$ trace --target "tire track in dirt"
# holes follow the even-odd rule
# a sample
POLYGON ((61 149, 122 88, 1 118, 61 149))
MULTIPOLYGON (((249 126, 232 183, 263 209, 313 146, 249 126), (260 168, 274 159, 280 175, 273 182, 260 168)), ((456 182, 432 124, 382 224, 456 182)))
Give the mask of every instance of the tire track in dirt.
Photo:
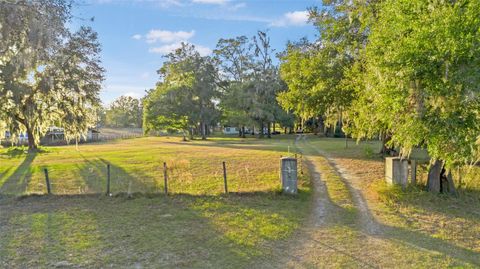
POLYGON ((340 177, 345 184, 351 194, 354 205, 358 209, 359 213, 359 221, 363 229, 367 234, 374 235, 379 235, 383 233, 380 225, 375 218, 371 213, 366 200, 362 193, 361 188, 362 188, 360 180, 356 177, 351 174, 345 169, 339 165, 337 163, 333 157, 326 152, 314 146, 306 139, 304 139, 304 143, 310 148, 326 159, 330 165, 340 177))
MULTIPOLYGON (((327 216, 332 207, 331 203, 328 198, 328 192, 326 184, 321 178, 321 174, 317 165, 315 165, 315 161, 310 158, 307 158, 307 165, 310 171, 313 178, 313 213, 310 218, 310 225, 314 227, 318 227, 324 225, 326 221, 327 216)), ((302 148, 298 145, 299 140, 298 137, 295 141, 295 146, 303 155, 307 155, 302 148)))
POLYGON ((348 246, 340 245, 333 241, 329 233, 332 228, 332 219, 336 213, 336 207, 330 199, 326 182, 322 178, 322 173, 318 158, 324 159, 337 171, 336 169, 324 155, 319 153, 311 144, 307 142, 305 136, 299 136, 295 141, 295 148, 305 157, 306 163, 312 177, 312 187, 313 193, 311 214, 304 227, 299 230, 294 240, 290 242, 289 247, 276 255, 283 267, 290 268, 306 268, 331 267, 325 261, 316 259, 317 253, 335 253, 331 257, 340 256, 346 257, 355 263, 357 267, 366 268, 377 268, 376 264, 372 264, 370 259, 365 259, 365 257, 351 251, 348 246))

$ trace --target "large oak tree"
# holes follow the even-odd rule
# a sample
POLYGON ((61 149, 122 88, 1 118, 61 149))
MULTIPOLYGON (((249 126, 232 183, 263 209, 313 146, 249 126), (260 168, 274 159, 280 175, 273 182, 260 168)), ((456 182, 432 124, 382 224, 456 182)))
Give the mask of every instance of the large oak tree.
POLYGON ((1 1, 0 6, 0 29, 2 37, 0 43, 0 99, 2 103, 0 109, 0 116, 8 128, 14 135, 24 131, 28 134, 29 149, 34 150, 38 145, 38 141, 49 125, 59 123, 65 128, 66 139, 77 139, 86 133, 88 125, 94 121, 93 111, 99 102, 99 93, 103 79, 104 70, 100 65, 100 45, 97 39, 97 35, 90 27, 82 27, 77 31, 73 33, 66 27, 71 18, 71 2, 62 0, 47 0, 45 1, 1 1))

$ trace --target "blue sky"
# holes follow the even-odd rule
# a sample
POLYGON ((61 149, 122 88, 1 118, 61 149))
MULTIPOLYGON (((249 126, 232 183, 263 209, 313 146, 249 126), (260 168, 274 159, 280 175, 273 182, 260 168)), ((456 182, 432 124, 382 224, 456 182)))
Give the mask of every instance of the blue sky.
POLYGON ((228 0, 127 0, 88 0, 74 7, 74 25, 84 24, 91 25, 99 34, 99 38, 102 45, 102 62, 107 71, 101 98, 106 105, 121 95, 128 95, 141 98, 147 89, 153 88, 158 80, 157 70, 161 67, 163 60, 162 55, 175 48, 180 42, 184 41, 194 44, 202 54, 208 54, 214 49, 218 39, 244 35, 251 37, 259 30, 268 30, 272 46, 278 51, 284 50, 287 40, 297 40, 303 37, 314 39, 317 33, 314 27, 306 23, 306 8, 320 5, 321 0, 260 0, 256 1, 228 0), (82 21, 92 17, 96 19, 92 22, 82 21))

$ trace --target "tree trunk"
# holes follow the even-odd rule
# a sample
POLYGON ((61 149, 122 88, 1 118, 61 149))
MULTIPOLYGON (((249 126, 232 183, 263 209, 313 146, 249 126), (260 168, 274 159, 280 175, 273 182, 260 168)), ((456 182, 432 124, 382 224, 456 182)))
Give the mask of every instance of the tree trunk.
POLYGON ((271 138, 271 124, 269 121, 267 124, 267 138, 271 138))
POLYGON ((264 136, 264 125, 263 120, 260 125, 260 127, 259 138, 263 138, 264 136))
POLYGON ((241 131, 242 132, 242 136, 240 137, 245 138, 246 138, 245 133, 245 126, 242 126, 241 131))
POLYGON ((202 140, 206 140, 206 125, 202 120, 201 125, 201 134, 202 140))
POLYGON ((26 126, 27 135, 28 141, 28 145, 29 151, 33 151, 37 150, 38 146, 36 143, 35 138, 33 134, 32 130, 30 126, 26 126))
POLYGON ((240 137, 241 139, 243 132, 243 131, 241 127, 239 127, 238 137, 240 137))
POLYGON ((276 131, 276 124, 277 123, 273 122, 273 133, 277 132, 276 131))
POLYGON ((189 128, 189 136, 190 140, 193 140, 193 128, 189 128))
POLYGON ((446 171, 444 164, 444 162, 440 160, 436 160, 432 165, 431 163, 428 174, 427 187, 428 191, 436 193, 445 193, 456 194, 455 186, 453 180, 451 173, 446 171))
POLYGON ((397 153, 393 147, 388 147, 387 144, 391 139, 391 136, 388 134, 386 134, 382 136, 382 148, 380 152, 381 155, 382 153, 382 156, 396 156, 397 154, 397 153))

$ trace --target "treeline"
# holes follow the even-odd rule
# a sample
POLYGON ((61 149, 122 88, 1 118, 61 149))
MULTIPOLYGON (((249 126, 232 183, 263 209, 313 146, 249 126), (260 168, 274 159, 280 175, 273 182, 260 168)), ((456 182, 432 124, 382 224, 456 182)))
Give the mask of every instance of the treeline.
POLYGON ((310 20, 319 30, 319 39, 314 42, 303 41, 289 44, 286 53, 281 57, 280 75, 288 85, 288 90, 279 94, 281 106, 303 119, 315 118, 318 123, 339 124, 346 133, 357 139, 382 138, 386 150, 397 148, 402 156, 408 156, 413 148, 425 149, 432 159, 428 179, 428 187, 430 191, 455 192, 451 171, 457 167, 477 163, 479 156, 477 140, 480 130, 480 0, 439 1, 405 0, 369 1, 324 1, 322 8, 310 8, 310 20))
POLYGON ((166 56, 166 60, 158 72, 161 78, 154 89, 150 90, 144 100, 144 132, 163 131, 178 131, 183 133, 185 138, 198 135, 205 139, 213 127, 218 126, 219 121, 225 126, 238 127, 241 136, 245 136, 247 129, 253 132, 256 127, 260 136, 269 136, 276 125, 282 128, 293 128, 294 116, 281 108, 277 100, 278 93, 286 90, 286 86, 280 78, 278 67, 274 62, 275 53, 271 47, 268 35, 264 32, 260 32, 252 38, 242 36, 230 39, 220 39, 212 56, 202 56, 196 51, 194 45, 184 44, 179 48, 166 56))
POLYGON ((111 103, 110 105, 102 107, 99 111, 98 116, 98 125, 101 126, 117 128, 142 128, 143 116, 143 111, 142 100, 140 99, 129 96, 120 96, 111 103))

